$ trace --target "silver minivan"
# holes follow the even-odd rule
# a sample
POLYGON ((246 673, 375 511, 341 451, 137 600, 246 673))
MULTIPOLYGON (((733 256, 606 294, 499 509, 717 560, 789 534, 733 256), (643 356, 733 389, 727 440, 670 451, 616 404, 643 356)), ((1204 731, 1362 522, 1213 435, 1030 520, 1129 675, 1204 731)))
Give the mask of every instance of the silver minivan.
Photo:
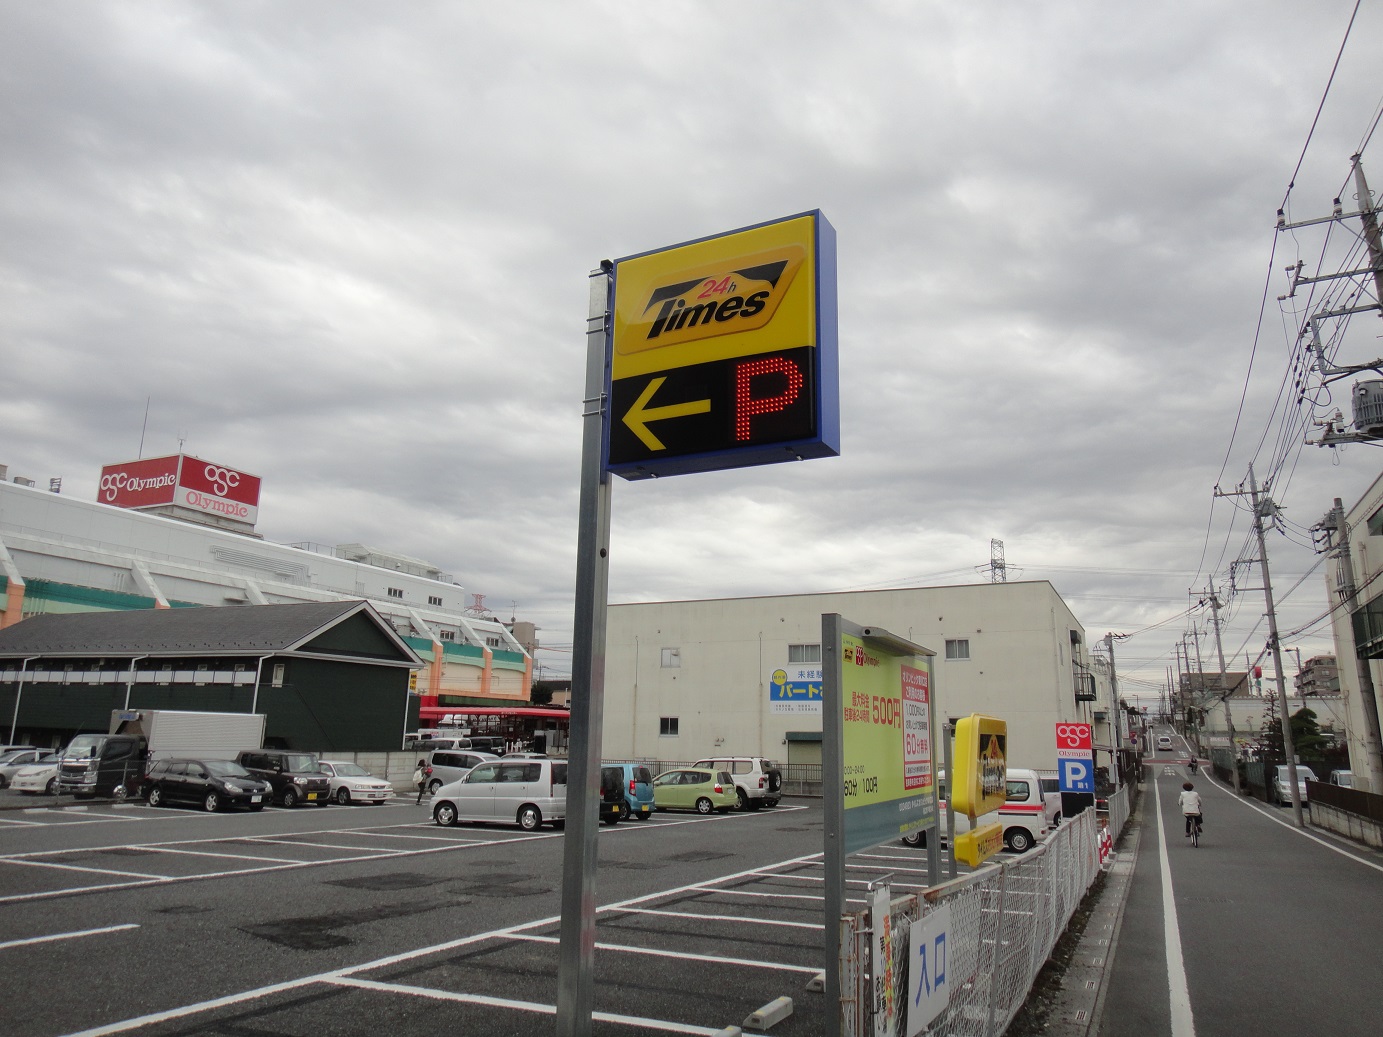
POLYGON ((433 749, 425 758, 432 771, 428 784, 428 792, 433 795, 443 786, 461 780, 477 765, 499 759, 493 754, 474 751, 454 749, 433 749))
POLYGON ((565 825, 567 762, 563 760, 529 759, 502 759, 479 764, 461 779, 441 787, 431 798, 431 811, 437 824, 445 826, 456 825, 458 821, 479 822, 493 821, 517 824, 529 832, 546 822, 559 829, 565 825))

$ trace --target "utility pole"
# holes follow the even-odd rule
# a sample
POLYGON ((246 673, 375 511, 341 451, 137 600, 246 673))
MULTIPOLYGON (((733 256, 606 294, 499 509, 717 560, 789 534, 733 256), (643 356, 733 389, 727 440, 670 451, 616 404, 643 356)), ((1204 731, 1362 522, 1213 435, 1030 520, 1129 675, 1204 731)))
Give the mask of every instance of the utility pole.
MULTIPOLYGON (((1383 302, 1383 236, 1380 232, 1379 224, 1371 193, 1365 178, 1360 154, 1355 154, 1352 159, 1356 189, 1364 235, 1370 258, 1370 264, 1375 285, 1376 298, 1383 302)), ((1383 317, 1382 309, 1379 317, 1383 317)))
POLYGON ((1267 617, 1269 625, 1269 644, 1272 653, 1277 681, 1277 696, 1286 762, 1288 768, 1294 820, 1296 827, 1304 828, 1295 752, 1285 691, 1285 683, 1269 566, 1263 529, 1263 516, 1274 508, 1270 498, 1260 497, 1253 467, 1251 463, 1248 468, 1255 532, 1259 550, 1259 559, 1262 570, 1267 617))
MULTIPOLYGON (((1364 720, 1364 740, 1370 786, 1369 791, 1375 794, 1383 793, 1383 737, 1380 733, 1380 718, 1370 661, 1358 653, 1357 644, 1354 651, 1358 684, 1364 720)), ((1334 545, 1339 581, 1339 597, 1350 619, 1352 642, 1353 638, 1352 619, 1358 608, 1357 593, 1353 570, 1349 525, 1346 521, 1341 499, 1335 498, 1333 510, 1327 514, 1319 526, 1327 533, 1327 550, 1331 547, 1331 539, 1337 540, 1334 545)))
MULTIPOLYGON (((1215 590, 1212 577, 1209 587, 1209 599, 1212 609, 1212 616, 1220 673, 1220 684, 1223 694, 1222 701, 1224 706, 1230 751, 1230 766, 1234 791, 1236 795, 1241 794, 1237 748, 1235 733, 1229 700, 1231 692, 1227 680, 1227 673, 1222 643, 1219 616, 1220 603, 1215 590)), ((1250 674, 1246 672, 1245 681, 1249 680, 1250 674)))
POLYGON ((1122 716, 1118 692, 1117 673, 1115 662, 1114 642, 1116 638, 1122 639, 1127 635, 1117 635, 1109 631, 1104 638, 1107 647, 1110 669, 1112 732, 1113 779, 1116 790, 1121 785, 1119 751, 1121 746, 1120 731, 1122 716))
POLYGON ((1195 751, 1198 759, 1202 750, 1200 734, 1202 725, 1200 721, 1204 715, 1201 705, 1205 697, 1205 682, 1203 665, 1201 654, 1198 628, 1193 621, 1192 628, 1196 654, 1197 678, 1198 689, 1197 700, 1197 723, 1195 729, 1196 735, 1195 740, 1196 744, 1195 751))

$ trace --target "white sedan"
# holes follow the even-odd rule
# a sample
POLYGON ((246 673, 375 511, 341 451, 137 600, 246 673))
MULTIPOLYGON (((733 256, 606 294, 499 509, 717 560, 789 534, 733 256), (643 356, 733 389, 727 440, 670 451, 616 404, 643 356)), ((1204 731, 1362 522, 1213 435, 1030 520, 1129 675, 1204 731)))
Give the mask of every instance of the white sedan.
POLYGON ((58 782, 57 776, 59 756, 53 755, 45 762, 25 767, 15 773, 10 781, 10 788, 27 795, 42 794, 56 795, 58 782))
POLYGON ((330 796, 340 805, 347 805, 353 802, 362 802, 379 804, 394 797, 395 793, 391 784, 372 775, 369 771, 355 763, 347 761, 321 760, 318 769, 330 779, 330 796))

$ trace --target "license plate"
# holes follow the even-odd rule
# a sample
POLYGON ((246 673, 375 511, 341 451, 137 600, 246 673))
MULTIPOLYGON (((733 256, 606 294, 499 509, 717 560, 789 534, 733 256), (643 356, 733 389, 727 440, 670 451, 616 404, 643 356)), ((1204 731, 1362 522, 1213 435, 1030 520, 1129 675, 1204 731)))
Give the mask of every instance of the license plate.
POLYGON ((258 794, 251 795, 250 801, 253 803, 259 803, 262 799, 262 795, 258 794))
POLYGON ((317 799, 319 794, 316 792, 309 792, 306 796, 307 800, 311 801, 317 799))

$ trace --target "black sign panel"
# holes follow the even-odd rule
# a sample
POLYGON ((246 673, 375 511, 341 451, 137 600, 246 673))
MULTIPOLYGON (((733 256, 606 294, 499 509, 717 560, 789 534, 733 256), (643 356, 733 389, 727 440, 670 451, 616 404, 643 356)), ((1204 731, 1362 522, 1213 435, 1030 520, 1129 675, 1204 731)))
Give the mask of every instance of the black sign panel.
MULTIPOLYGON (((634 466, 619 473, 629 478, 659 474, 659 461, 702 454, 719 455, 707 468, 729 468, 722 452, 781 443, 790 454, 794 443, 815 438, 817 425, 815 350, 809 346, 753 356, 733 358, 621 379, 612 383, 608 466, 612 468, 634 466)), ((677 466, 677 471, 695 470, 684 463, 677 466)))

